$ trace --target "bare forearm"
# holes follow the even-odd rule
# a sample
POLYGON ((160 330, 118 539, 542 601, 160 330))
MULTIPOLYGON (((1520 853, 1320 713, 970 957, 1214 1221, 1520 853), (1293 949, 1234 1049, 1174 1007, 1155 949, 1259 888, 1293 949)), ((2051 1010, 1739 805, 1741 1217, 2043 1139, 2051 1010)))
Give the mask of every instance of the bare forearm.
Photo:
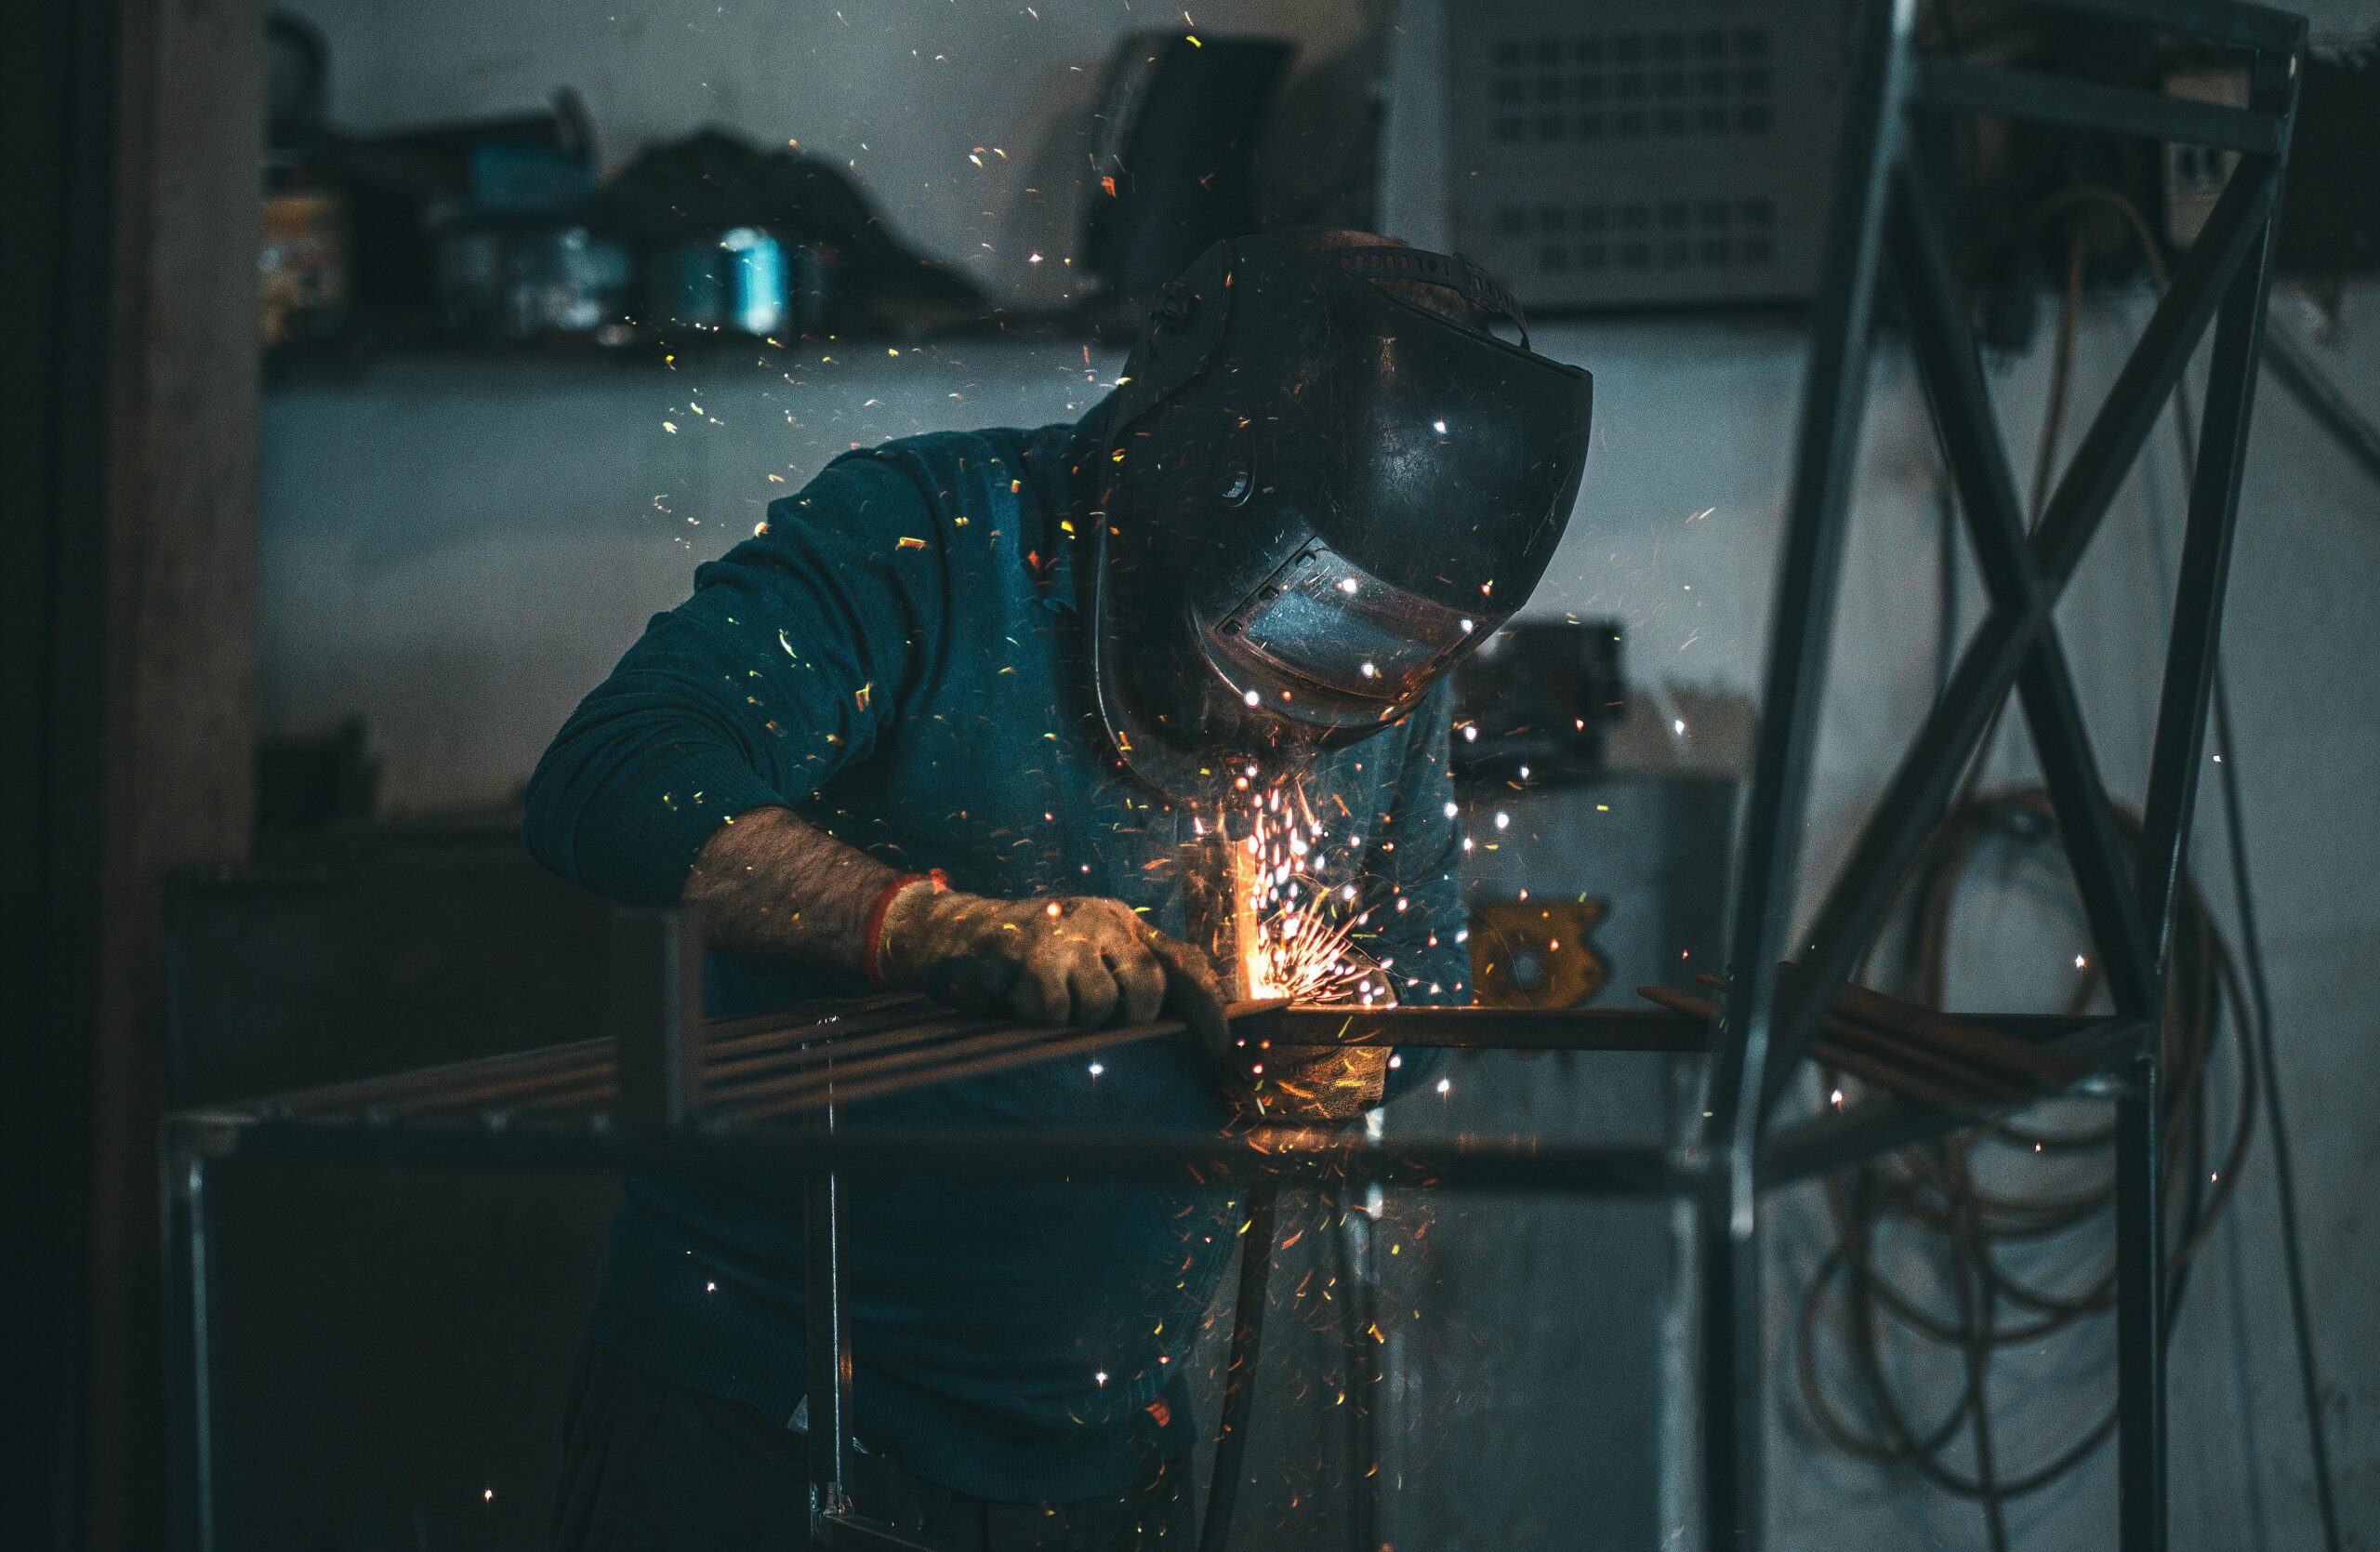
POLYGON ((748 957, 859 972, 866 914, 882 891, 899 876, 895 870, 821 831, 785 807, 750 810, 717 830, 698 854, 685 885, 684 899, 703 910, 706 939, 712 948, 748 957))

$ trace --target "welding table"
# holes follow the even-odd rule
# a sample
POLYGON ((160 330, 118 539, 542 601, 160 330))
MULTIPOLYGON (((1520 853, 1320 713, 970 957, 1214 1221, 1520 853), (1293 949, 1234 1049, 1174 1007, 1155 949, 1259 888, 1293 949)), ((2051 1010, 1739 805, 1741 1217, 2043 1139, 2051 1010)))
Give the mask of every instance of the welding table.
MULTIPOLYGON (((1706 1125, 1681 1149, 1468 1137, 1394 1145, 1291 1129, 1212 1139, 837 1132, 830 1102, 908 1073, 892 1041, 848 1050, 924 1012, 877 1002, 756 1022, 699 1027, 681 923, 648 922, 621 942, 612 1039, 171 1118, 164 1160, 178 1429, 174 1485, 182 1545, 212 1552, 206 1166, 218 1158, 785 1172, 805 1179, 812 1285, 811 1427, 821 1529, 834 1545, 903 1545, 842 1513, 850 1356, 836 1291, 840 1180, 854 1173, 1018 1178, 1265 1183, 1288 1180, 1681 1198, 1695 1209, 1701 1359, 1700 1482, 1707 1545, 1759 1546, 1764 1410, 1758 1227, 1764 1192, 1970 1124, 2025 1097, 1944 1107, 1876 1094, 1813 1120, 1776 1121, 1776 1104, 1802 1066, 2001 706, 2020 699, 2115 1008, 2111 1016, 2068 1020, 1967 1015, 2063 1056, 2080 1092, 2115 1104, 2119 1533, 2122 1552, 2156 1552, 2166 1545, 2161 1129, 2163 986, 2191 826, 2306 31, 2300 17, 2232 0, 2049 0, 2123 31, 2182 41, 2238 61, 2246 100, 2237 107, 1914 53, 1916 0, 1859 0, 1765 661, 1761 725, 1737 855, 1721 1028, 1677 1015, 1586 1011, 1518 1020, 1496 1012, 1278 1018, 1271 1039, 1600 1050, 1709 1048, 1706 1125), (1911 123, 1963 113, 2221 150, 2235 157, 2223 191, 2033 525, 2027 526, 1937 206, 1912 149, 1911 123), (1807 918, 1795 913, 1808 784, 1884 273, 1888 269, 1991 603, 1932 709, 1807 918), (2101 778, 2053 611, 2209 325, 2214 328, 2139 844, 2126 845, 2101 778)), ((1091 1050, 1099 1040, 1176 1036, 1171 1025, 1058 1041, 980 1025, 942 1030, 978 1064, 1091 1050)))

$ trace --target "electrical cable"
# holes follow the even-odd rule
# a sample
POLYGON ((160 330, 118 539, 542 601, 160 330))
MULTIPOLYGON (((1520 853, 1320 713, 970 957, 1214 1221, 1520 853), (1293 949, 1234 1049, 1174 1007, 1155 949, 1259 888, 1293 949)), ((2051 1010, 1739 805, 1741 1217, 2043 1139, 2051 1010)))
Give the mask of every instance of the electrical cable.
MULTIPOLYGON (((2069 1446, 2013 1478, 2003 1474, 1986 1417, 1985 1375, 1995 1350, 2032 1346, 2113 1305, 2115 1276, 2111 1262, 2077 1288, 2039 1287, 2002 1263, 2008 1248, 2042 1240, 2110 1210, 2112 1177, 2056 1194, 2010 1194, 1978 1185, 1976 1164, 1988 1150, 2077 1156, 2109 1147, 2111 1126, 2054 1132, 2006 1118, 1831 1180, 1827 1200, 1837 1240, 1816 1268, 1800 1307, 1797 1372, 1808 1413, 1831 1441, 1859 1459, 1909 1466, 1939 1489, 1981 1504, 1995 1548, 2004 1546, 2003 1504, 2048 1486, 2079 1465, 2114 1431, 2112 1407, 2069 1446), (1886 1320, 1911 1337, 1949 1348, 1962 1358, 1963 1386, 1949 1413, 1922 1426, 1887 1375, 1881 1338, 1886 1320), (1957 1306, 1948 1316, 1928 1307, 1887 1277, 1877 1245, 1882 1234, 1906 1229, 1937 1245, 1957 1306), (1843 1335, 1859 1399, 1876 1420, 1882 1437, 1861 1431, 1829 1393, 1817 1366, 1818 1323, 1838 1282, 1843 1335), (1975 1467, 1963 1471, 1945 1459, 1964 1427, 1974 1437, 1975 1467)), ((2194 880, 2184 881, 2165 1025, 2167 1149, 2161 1166, 2177 1220, 2168 1264, 2168 1314, 2178 1307, 2192 1258, 2233 1187, 2253 1130, 2254 1080, 2240 976, 2194 880), (2190 1162, 2206 1155, 2210 1135, 2206 1086, 2217 1028, 2227 1024, 2240 1048, 2238 1092, 2218 1165, 2202 1174, 2190 1162)), ((1998 842, 2042 850, 2055 845, 2055 814, 2045 791, 2030 788, 1962 803, 1929 837, 1912 878, 1912 925, 1904 961, 1916 1000, 1941 1006, 1958 886, 1983 848, 1998 842)), ((2096 995, 2101 977, 2093 966, 2069 1005, 2080 1012, 2096 995)), ((2136 846, 2138 820, 2122 815, 2122 833, 2136 846)))

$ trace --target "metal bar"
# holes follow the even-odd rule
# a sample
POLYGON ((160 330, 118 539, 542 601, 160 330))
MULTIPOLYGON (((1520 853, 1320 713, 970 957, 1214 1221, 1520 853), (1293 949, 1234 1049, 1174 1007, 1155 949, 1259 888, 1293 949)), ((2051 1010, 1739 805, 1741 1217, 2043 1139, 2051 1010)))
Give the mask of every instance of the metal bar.
POLYGON ((1284 1045, 1382 1045, 1415 1048, 1541 1050, 1703 1052, 1710 1048, 1708 1026, 1664 1011, 1629 1008, 1399 1007, 1382 1010, 1293 1004, 1271 1013, 1233 1019, 1234 1031, 1284 1045))
POLYGON ((2262 234, 2277 192, 2279 163, 2273 158, 2243 157, 2235 167, 2199 236, 2187 253, 2073 455, 2044 510, 2031 543, 2039 573, 2055 596, 2070 577, 2108 506, 2127 475, 2235 272, 2262 234))
MULTIPOLYGON (((806 1346, 807 1457, 812 1532, 817 1542, 831 1545, 832 1519, 852 1513, 848 1492, 850 1406, 853 1366, 840 1244, 845 1207, 840 1177, 833 1167, 813 1167, 804 1175, 804 1321, 806 1346)), ((836 1115, 830 1102, 813 1112, 806 1131, 818 1141, 830 1146, 835 1142, 836 1115)))
POLYGON ((2046 0, 2058 8, 2128 23, 2168 35, 2236 46, 2290 52, 2301 45, 2306 35, 2306 20, 2291 12, 2231 0, 2046 0))
POLYGON ((613 914, 606 970, 605 1020, 615 1047, 616 1109, 628 1124, 648 1126, 681 1125, 700 1107, 701 943, 696 912, 692 909, 623 909, 613 914))
POLYGON ((2276 205, 2251 262, 2241 267, 2225 298, 2212 355, 2152 753, 2141 852, 2142 912, 2151 927, 2161 973, 2167 961, 2202 764, 2208 705, 2220 651, 2223 605, 2256 382, 2259 344, 2265 323, 2270 259, 2279 215, 2276 205))
POLYGON ((2166 1543, 2166 1414, 2163 1361, 2163 1287, 2161 1158, 2162 1098, 2158 1062, 2153 1055, 2137 1063, 2117 1104, 2116 1177, 2119 1545, 2122 1552, 2163 1552, 2166 1543))
POLYGON ((830 1067, 840 1072, 875 1071, 883 1063, 894 1068, 933 1058, 995 1033, 1012 1037, 1049 1031, 1020 1031, 1014 1025, 955 1013, 891 1029, 880 1030, 826 1045, 810 1045, 759 1054, 737 1059, 724 1077, 714 1071, 711 1092, 719 1103, 730 1106, 774 1094, 814 1081, 830 1067))
MULTIPOLYGON (((1880 1094, 1836 1113, 1820 1115, 1781 1125, 1765 1140, 1759 1176, 1764 1190, 1781 1187, 1959 1130, 2012 1107, 1972 1105, 1948 1110, 1929 1109, 1880 1094)), ((2152 1024, 2147 1019, 2118 1017, 2084 1020, 2056 1040, 2056 1046, 2091 1075, 2104 1075, 2136 1062, 2146 1049, 2152 1024)))
MULTIPOLYGON (((1087 1053, 1182 1035, 1187 1027, 1171 1021, 1052 1038, 1048 1030, 1020 1031, 1016 1044, 928 1068, 854 1080, 839 1089, 843 1103, 850 1104, 1044 1063, 1087 1053)), ((738 1120, 747 1123, 800 1113, 819 1104, 819 1089, 807 1087, 739 1107, 738 1120)))
POLYGON ((2179 373, 2215 306, 2211 287, 2228 281, 2255 234, 2250 222, 2268 209, 2273 163, 2242 161, 2138 341, 2052 496, 2031 544, 2040 608, 2016 613, 1996 608, 1978 625, 1955 670, 1873 808, 1817 913, 1801 962, 1807 979, 1769 1035, 1781 1049, 1770 1058, 1765 1100, 1772 1103, 1815 1031, 1816 1014, 1842 985, 1981 738, 1992 708, 2005 696, 2179 373))
POLYGON ((212 1344, 205 1154, 183 1145, 184 1129, 170 1125, 165 1131, 162 1170, 165 1229, 166 1377, 175 1426, 169 1449, 173 1545, 180 1552, 215 1552, 214 1428, 211 1383, 212 1344))
POLYGON ((1837 595, 1844 528, 1867 395, 1875 293, 1889 178, 1905 135, 1915 0, 1880 0, 1861 9, 1844 102, 1821 273, 1829 278, 1817 301, 1772 616, 1772 626, 1728 941, 1727 1036, 1715 1043, 1706 1137, 1712 1164, 1696 1204, 1700 1275, 1701 1459, 1706 1545, 1716 1552, 1756 1552, 1764 1539, 1762 1340, 1756 1160, 1770 1069, 1776 962, 1787 935, 1796 885, 1809 773, 1837 595))
POLYGON ((1227 1360, 1214 1466, 1198 1542, 1198 1552, 1225 1552, 1234 1506, 1244 1476, 1248 1432, 1251 1419, 1255 1367, 1260 1354, 1276 1219, 1277 1186, 1268 1180, 1252 1186, 1247 1198, 1248 1216, 1242 1235, 1242 1258, 1227 1360))
MULTIPOLYGON (((1903 1041, 1831 1013, 1821 1020, 1821 1037, 1810 1048, 1819 1060, 1873 1083, 1937 1108, 1957 1108, 1980 1099, 2020 1099, 2039 1092, 2033 1085, 2017 1085, 1956 1061, 1943 1059, 1930 1048, 1903 1041)), ((1639 992, 1663 1005, 1715 1024, 1723 1015, 1717 1004, 1697 994, 1649 986, 1639 992)))
POLYGON ((1712 1082, 1712 1135, 1731 1137, 1741 1166, 1739 1199, 1726 1214, 1750 1232, 1749 1170, 1767 1060, 1774 990, 1770 971, 1787 934, 1798 865, 1803 815, 1840 567, 1842 532, 1866 398, 1874 294, 1889 177, 1903 134, 1913 0, 1896 0, 1863 9, 1858 60, 1845 99, 1845 135, 1838 156, 1822 273, 1830 277, 1817 306, 1772 614, 1772 629, 1729 939, 1729 1040, 1718 1042, 1712 1082))
POLYGON ((793 1128, 747 1129, 717 1124, 664 1133, 574 1126, 328 1122, 267 1119, 211 1129, 204 1147, 209 1157, 469 1168, 662 1169, 731 1177, 795 1174, 823 1166, 872 1178, 1032 1181, 1098 1179, 1119 1184, 1224 1184, 1273 1176, 1327 1183, 1343 1177, 1356 1184, 1634 1198, 1672 1196, 1698 1186, 1702 1172, 1659 1147, 1458 1137, 1388 1145, 1320 1129, 1266 1128, 1229 1136, 1074 1132, 986 1133, 875 1126, 826 1137, 793 1128))
POLYGON ((703 1027, 705 1048, 717 1049, 724 1043, 752 1036, 787 1032, 848 1016, 869 1015, 928 1002, 922 993, 891 992, 836 1002, 833 1013, 822 1017, 812 1003, 736 1017, 706 1020, 703 1027))
POLYGON ((2287 329, 2268 323, 2262 342, 2262 363, 2326 431, 2373 479, 2380 480, 2380 426, 2348 400, 2304 342, 2287 329))
POLYGON ((400 1109, 410 1098, 425 1094, 451 1094, 469 1092, 470 1084, 483 1077, 501 1081, 536 1072, 581 1073, 612 1066, 613 1047, 607 1037, 474 1059, 458 1063, 276 1094, 244 1102, 241 1108, 311 1113, 373 1108, 400 1109))
POLYGON ((2087 81, 1942 59, 1928 59, 1917 62, 1914 103, 1949 112, 1973 112, 2180 143, 2211 146, 2248 154, 2271 155, 2279 150, 2282 127, 2272 114, 2135 89, 2109 86, 2087 81))
POLYGON ((1987 1023, 1911 1003, 1854 983, 1842 988, 1833 1011, 1911 1043, 1926 1043, 2008 1080, 2037 1086, 2062 1086, 2082 1077, 2082 1068, 2061 1053, 2003 1032, 1987 1023))
MULTIPOLYGON (((1911 169, 1903 166, 1892 235, 1921 368, 1943 436, 1987 585, 1999 607, 2046 616, 2050 607, 2026 543, 2024 522, 1999 424, 1932 200, 1911 169)), ((2054 625, 2045 623, 2016 681, 2081 895, 2120 1010, 2143 1013, 2149 998, 2153 950, 2138 912, 2129 868, 2054 625)))

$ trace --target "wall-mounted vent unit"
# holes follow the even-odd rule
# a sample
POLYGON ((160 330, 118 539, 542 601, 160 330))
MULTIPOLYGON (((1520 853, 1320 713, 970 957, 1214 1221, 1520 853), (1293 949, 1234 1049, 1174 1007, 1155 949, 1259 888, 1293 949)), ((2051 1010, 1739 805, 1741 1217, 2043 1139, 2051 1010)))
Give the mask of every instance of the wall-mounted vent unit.
POLYGON ((1544 310, 1800 299, 1813 293, 1835 143, 1844 30, 1840 0, 1609 0, 1591 7, 1542 0, 1481 0, 1448 15, 1445 40, 1454 245, 1505 280, 1527 305, 1544 310))

